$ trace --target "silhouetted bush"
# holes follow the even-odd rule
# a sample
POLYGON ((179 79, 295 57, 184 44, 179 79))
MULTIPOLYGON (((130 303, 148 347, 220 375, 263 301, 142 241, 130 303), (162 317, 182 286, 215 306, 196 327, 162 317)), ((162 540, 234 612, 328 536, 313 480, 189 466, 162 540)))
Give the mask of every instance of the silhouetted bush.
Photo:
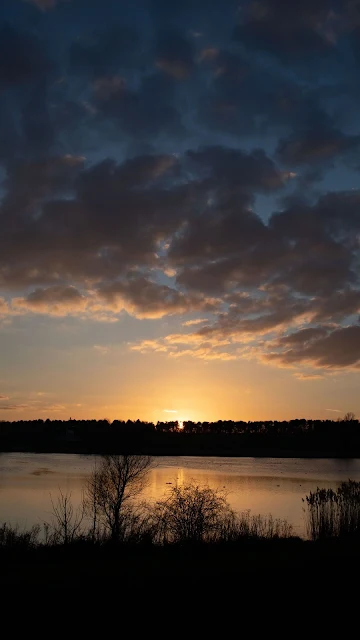
POLYGON ((231 526, 235 518, 235 514, 230 508, 223 493, 205 486, 202 487, 193 483, 170 489, 168 497, 156 503, 153 516, 156 522, 157 538, 161 543, 178 542, 176 543, 215 541, 220 537, 223 530, 231 526))
POLYGON ((28 550, 37 547, 39 544, 39 536, 41 528, 37 525, 32 526, 31 529, 21 531, 18 526, 12 526, 6 523, 0 526, 0 548, 23 550, 28 550))
POLYGON ((248 511, 241 513, 237 515, 230 507, 223 492, 204 486, 189 483, 189 484, 171 489, 167 498, 156 503, 153 515, 157 524, 157 541, 168 543, 203 542, 235 542, 246 539, 257 540, 266 540, 292 537, 293 527, 285 520, 275 519, 271 516, 253 515, 248 511))

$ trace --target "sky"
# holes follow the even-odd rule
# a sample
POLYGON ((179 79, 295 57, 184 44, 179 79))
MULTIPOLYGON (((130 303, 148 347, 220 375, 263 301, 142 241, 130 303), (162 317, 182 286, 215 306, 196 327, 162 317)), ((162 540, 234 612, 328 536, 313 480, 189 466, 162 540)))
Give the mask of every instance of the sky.
POLYGON ((165 420, 283 420, 306 417, 334 420, 349 411, 360 414, 360 184, 360 0, 170 0, 1 0, 0 19, 0 419, 75 418, 165 420))

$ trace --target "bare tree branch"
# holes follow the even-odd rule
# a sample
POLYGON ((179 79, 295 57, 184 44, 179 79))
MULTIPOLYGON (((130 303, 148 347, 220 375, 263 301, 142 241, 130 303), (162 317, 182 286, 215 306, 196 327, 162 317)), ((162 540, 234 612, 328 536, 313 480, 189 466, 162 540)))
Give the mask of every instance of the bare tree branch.
POLYGON ((145 487, 152 462, 151 456, 122 454, 123 455, 109 455, 103 456, 99 468, 95 467, 87 483, 86 489, 85 500, 87 510, 92 519, 94 532, 99 523, 111 536, 112 540, 116 541, 120 539, 125 513, 133 506, 134 500, 138 497, 145 487))
POLYGON ((81 505, 75 510, 71 501, 71 493, 63 493, 59 487, 59 495, 55 503, 50 493, 51 504, 53 508, 52 511, 53 521, 50 525, 45 523, 46 527, 52 529, 55 541, 59 541, 64 544, 72 543, 81 532, 81 527, 85 514, 85 503, 83 498, 81 505))

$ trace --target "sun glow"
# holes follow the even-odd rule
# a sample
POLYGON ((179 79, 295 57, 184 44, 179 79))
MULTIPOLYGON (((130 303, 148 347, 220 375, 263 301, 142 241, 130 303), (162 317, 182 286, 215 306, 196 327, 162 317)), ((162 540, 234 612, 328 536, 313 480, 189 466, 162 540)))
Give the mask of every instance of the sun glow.
POLYGON ((179 430, 183 430, 184 429, 184 425, 182 420, 179 420, 178 423, 178 428, 179 430))

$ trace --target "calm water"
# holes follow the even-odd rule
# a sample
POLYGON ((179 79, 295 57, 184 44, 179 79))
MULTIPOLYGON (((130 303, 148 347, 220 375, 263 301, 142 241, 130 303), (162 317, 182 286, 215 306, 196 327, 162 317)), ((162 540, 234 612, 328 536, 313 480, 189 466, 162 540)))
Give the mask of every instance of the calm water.
MULTIPOLYGON (((228 501, 235 510, 242 511, 250 509, 253 514, 271 514, 275 517, 286 519, 294 525, 296 533, 304 535, 304 523, 302 498, 311 490, 315 490, 318 486, 336 488, 341 481, 349 479, 360 480, 360 460, 314 459, 187 457, 158 457, 150 474, 150 482, 143 495, 149 501, 161 498, 175 483, 182 484, 194 479, 197 483, 204 483, 214 488, 225 489, 228 493, 228 501)), ((86 456, 63 454, 34 454, 13 453, 0 455, 0 522, 8 522, 25 527, 51 519, 51 496, 56 500, 59 488, 66 492, 71 491, 74 504, 80 503, 83 485, 94 464, 95 456, 86 456)))

